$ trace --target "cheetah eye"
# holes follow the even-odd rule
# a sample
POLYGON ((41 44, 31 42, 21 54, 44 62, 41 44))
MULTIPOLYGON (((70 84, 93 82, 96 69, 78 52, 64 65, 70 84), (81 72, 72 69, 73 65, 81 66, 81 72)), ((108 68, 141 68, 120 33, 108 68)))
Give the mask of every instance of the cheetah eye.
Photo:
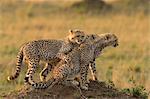
POLYGON ((74 40, 74 38, 70 38, 73 40, 74 40))
POLYGON ((80 37, 78 34, 76 37, 80 37))
POLYGON ((84 38, 84 36, 80 36, 83 38, 84 38))

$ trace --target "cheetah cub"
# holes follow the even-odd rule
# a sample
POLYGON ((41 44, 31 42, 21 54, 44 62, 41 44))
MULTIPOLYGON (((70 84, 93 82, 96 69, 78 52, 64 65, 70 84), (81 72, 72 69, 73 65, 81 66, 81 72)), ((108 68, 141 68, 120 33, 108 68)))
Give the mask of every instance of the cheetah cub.
POLYGON ((80 87, 83 89, 88 90, 87 78, 87 74, 90 62, 92 64, 94 59, 97 58, 97 57, 102 50, 103 49, 108 46, 117 46, 118 44, 118 38, 113 34, 103 34, 105 35, 97 36, 98 35, 94 36, 92 35, 87 38, 84 43, 79 46, 81 47, 75 48, 67 55, 72 59, 68 62, 66 62, 62 60, 57 64, 52 71, 52 78, 50 79, 46 82, 37 83, 34 85, 32 86, 35 88, 41 88, 41 89, 49 87, 50 88, 52 88, 54 84, 59 83, 57 82, 62 82, 75 77, 78 75, 80 75, 80 87))
POLYGON ((37 40, 26 43, 21 47, 19 53, 18 51, 16 66, 16 70, 14 74, 14 75, 8 77, 8 81, 16 79, 18 77, 21 70, 21 66, 23 61, 23 59, 25 59, 28 65, 28 69, 26 74, 25 77, 25 83, 30 84, 35 84, 34 80, 32 79, 34 72, 35 74, 36 69, 39 64, 40 61, 44 61, 46 62, 46 66, 45 67, 40 74, 40 77, 41 81, 45 81, 46 77, 48 73, 53 67, 54 66, 62 59, 62 60, 66 60, 69 58, 67 57, 65 58, 66 54, 72 50, 73 48, 77 47, 85 41, 86 37, 85 33, 83 31, 77 30, 71 30, 70 29, 69 34, 64 40, 37 40))

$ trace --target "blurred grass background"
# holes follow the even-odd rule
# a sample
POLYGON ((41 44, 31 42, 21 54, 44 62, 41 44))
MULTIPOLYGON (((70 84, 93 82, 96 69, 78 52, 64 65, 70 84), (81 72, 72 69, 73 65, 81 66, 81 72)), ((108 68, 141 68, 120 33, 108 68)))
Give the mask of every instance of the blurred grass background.
MULTIPOLYGON (((104 81, 113 81, 117 88, 122 88, 131 87, 132 85, 129 81, 134 80, 138 84, 140 84, 146 87, 146 89, 150 91, 150 51, 150 30, 149 21, 150 23, 149 14, 149 0, 108 0, 103 4, 95 5, 93 1, 90 6, 81 0, 52 0, 48 1, 38 0, 1 0, 0 3, 0 94, 7 93, 15 90, 23 86, 23 81, 27 66, 23 66, 23 68, 19 78, 13 82, 7 82, 6 77, 13 73, 15 69, 15 62, 16 56, 20 46, 24 43, 32 40, 39 39, 61 39, 68 35, 68 29, 79 29, 83 30, 87 33, 94 33, 99 34, 109 32, 115 33, 118 36, 120 45, 116 48, 108 48, 104 50, 102 55, 96 60, 99 80, 104 81)), ((40 66, 38 70, 39 71, 41 70, 42 66, 40 66)))

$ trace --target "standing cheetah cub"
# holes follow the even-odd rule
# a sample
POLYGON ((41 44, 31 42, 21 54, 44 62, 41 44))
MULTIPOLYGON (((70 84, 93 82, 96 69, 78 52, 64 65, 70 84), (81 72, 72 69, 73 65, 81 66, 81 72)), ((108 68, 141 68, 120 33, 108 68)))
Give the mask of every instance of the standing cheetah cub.
POLYGON ((56 65, 59 60, 60 62, 60 59, 64 60, 65 54, 66 54, 72 50, 73 48, 77 47, 85 41, 86 37, 85 33, 83 31, 77 30, 70 30, 68 37, 64 40, 39 40, 33 41, 26 43, 21 47, 19 52, 17 56, 16 69, 14 75, 8 77, 8 80, 13 80, 17 78, 18 77, 21 70, 21 68, 22 62, 24 57, 25 59, 28 64, 28 69, 25 78, 25 82, 29 84, 33 84, 35 83, 33 79, 32 79, 34 72, 35 74, 36 69, 39 64, 40 61, 45 61, 47 63, 45 68, 42 71, 40 77, 42 81, 45 81, 45 78, 49 71, 53 68, 52 64, 56 65))
POLYGON ((86 90, 88 89, 87 80, 87 76, 88 68, 90 63, 93 64, 93 60, 98 56, 100 51, 106 47, 109 46, 114 46, 114 47, 118 45, 118 38, 113 34, 104 34, 104 35, 97 36, 99 35, 94 36, 92 35, 87 38, 84 43, 80 45, 80 47, 76 48, 78 47, 74 48, 70 53, 66 54, 71 58, 70 61, 66 62, 63 60, 62 60, 56 65, 52 71, 52 78, 50 79, 46 82, 37 83, 34 85, 32 86, 35 88, 41 88, 53 87, 53 85, 59 82, 62 82, 75 77, 79 74, 81 79, 80 84, 81 88, 86 90))
MULTIPOLYGON (((97 72, 96 70, 95 59, 100 55, 101 55, 103 49, 110 46, 115 47, 119 46, 118 45, 118 40, 117 36, 111 33, 107 33, 98 35, 99 36, 99 40, 96 40, 98 41, 94 42, 93 46, 95 47, 94 53, 94 57, 93 61, 90 62, 89 67, 89 68, 91 72, 92 78, 93 80, 97 80, 97 74, 96 76, 97 72)), ((85 78, 83 78, 87 80, 87 77, 88 67, 86 72, 85 70, 85 78)))

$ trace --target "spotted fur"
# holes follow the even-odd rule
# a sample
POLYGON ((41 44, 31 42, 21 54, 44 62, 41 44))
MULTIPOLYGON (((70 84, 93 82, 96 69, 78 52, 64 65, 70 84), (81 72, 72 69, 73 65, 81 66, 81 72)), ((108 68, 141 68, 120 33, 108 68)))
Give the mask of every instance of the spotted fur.
POLYGON ((64 40, 38 40, 29 42, 25 44, 21 47, 19 52, 17 56, 16 69, 14 75, 8 77, 8 80, 13 80, 17 78, 18 77, 21 70, 21 69, 23 58, 25 58, 25 59, 28 64, 28 69, 25 78, 25 82, 29 84, 33 84, 35 83, 33 79, 32 79, 34 72, 35 74, 36 69, 39 64, 40 61, 45 61, 47 63, 46 67, 42 70, 41 75, 41 77, 40 77, 42 81, 45 81, 46 76, 51 69, 57 64, 60 59, 64 60, 65 54, 66 54, 72 50, 73 48, 77 47, 85 41, 86 37, 85 33, 83 31, 77 30, 71 30, 68 37, 64 40))
POLYGON ((104 33, 106 34, 101 34, 99 35, 100 39, 100 41, 99 39, 96 43, 95 41, 95 46, 96 46, 94 54, 96 55, 94 55, 95 57, 93 61, 93 63, 92 61, 89 65, 89 67, 92 77, 93 80, 97 80, 97 73, 96 69, 95 60, 99 55, 101 55, 103 49, 109 46, 113 46, 114 47, 118 46, 118 40, 117 36, 111 33, 104 33))
POLYGON ((64 81, 73 77, 73 78, 79 74, 80 76, 80 85, 82 89, 88 89, 87 80, 87 76, 88 68, 89 64, 94 64, 94 61, 97 56, 98 56, 97 53, 99 53, 103 49, 108 46, 117 46, 118 42, 117 37, 113 34, 103 34, 105 35, 96 36, 96 38, 92 35, 87 38, 86 41, 77 48, 74 48, 71 52, 67 54, 71 59, 67 62, 66 62, 62 60, 58 63, 56 67, 52 70, 52 78, 50 79, 46 82, 37 83, 34 85, 32 86, 35 88, 41 88, 53 87, 53 85, 59 82, 60 82, 64 81), (92 36, 92 40, 91 38, 92 36))

